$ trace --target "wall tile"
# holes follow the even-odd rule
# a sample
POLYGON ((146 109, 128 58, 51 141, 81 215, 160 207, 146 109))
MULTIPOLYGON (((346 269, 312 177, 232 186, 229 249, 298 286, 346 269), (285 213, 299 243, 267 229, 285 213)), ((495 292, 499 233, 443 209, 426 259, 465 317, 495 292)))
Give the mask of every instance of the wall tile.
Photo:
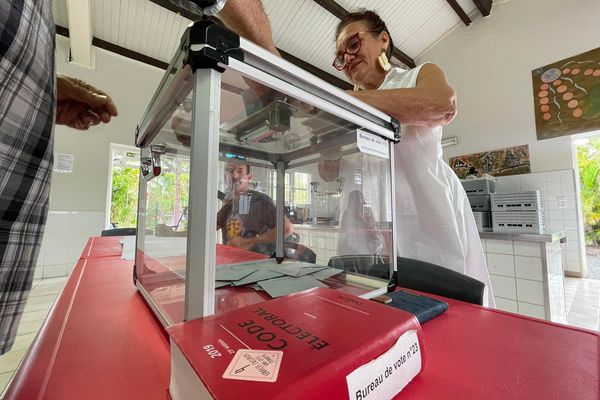
POLYGON ((579 261, 571 261, 567 260, 566 263, 566 269, 567 271, 580 272, 581 270, 579 261))
POLYGON ((575 185, 574 181, 572 177, 568 178, 565 178, 561 177, 561 191, 564 193, 570 192, 574 192, 575 190, 575 185))
POLYGON ((574 176, 575 170, 573 169, 565 169, 567 170, 561 170, 560 172, 559 170, 561 179, 569 179, 574 180, 574 176))
POLYGON ((516 313, 518 313, 518 310, 517 301, 511 300, 506 299, 498 297, 495 297, 496 307, 498 309, 505 311, 516 313))
POLYGON ((516 176, 509 176, 508 179, 509 191, 512 192, 521 192, 521 182, 520 177, 516 176))
POLYGON ((506 240, 502 240, 488 239, 486 244, 486 248, 488 253, 504 254, 513 254, 513 248, 512 241, 506 240))
POLYGON ((575 209, 563 209, 563 218, 566 220, 572 220, 576 221, 577 219, 577 213, 575 209))
POLYGON ((515 269, 515 273, 516 277, 526 279, 541 281, 543 281, 542 261, 541 258, 536 257, 514 256, 515 269))
POLYGON ((487 258, 488 270, 490 274, 515 277, 514 263, 513 255, 500 254, 488 253, 487 258))
POLYGON ((507 299, 516 300, 516 286, 515 279, 511 277, 499 276, 490 274, 490 279, 493 291, 495 296, 501 297, 507 299))
POLYGON ((531 317, 542 319, 545 319, 545 310, 543 306, 525 303, 523 302, 518 302, 518 309, 519 314, 525 315, 531 317))
POLYGON ((44 270, 43 266, 36 266, 36 267, 34 270, 34 278, 32 279, 41 279, 43 278, 43 274, 44 270))
POLYGON ((529 191, 533 190, 533 177, 529 174, 523 174, 525 175, 520 175, 521 181, 521 190, 524 191, 529 191))
POLYGON ((504 193, 509 192, 509 185, 507 180, 503 178, 506 178, 504 177, 498 177, 496 184, 496 193, 504 193))
POLYGON ((69 235, 53 235, 49 234, 47 237, 47 244, 44 261, 46 265, 52 265, 65 264, 71 262, 68 245, 69 241, 69 235))
POLYGON ((541 247, 540 243, 514 241, 514 254, 522 256, 541 257, 541 247))
POLYGON ((517 294, 517 298, 521 303, 521 301, 534 304, 544 305, 544 299, 543 284, 540 282, 528 280, 520 279, 516 279, 517 294))
POLYGON ((580 256, 579 251, 573 251, 567 250, 566 253, 566 260, 569 261, 578 261, 580 260, 580 256))
POLYGON ((544 181, 537 181, 534 177, 534 181, 533 186, 534 190, 538 190, 543 193, 545 194, 547 191, 546 186, 546 182, 544 181))
POLYGON ((44 266, 43 279, 46 279, 56 277, 67 276, 67 264, 62 264, 58 265, 48 265, 44 266))
POLYGON ((553 180, 548 180, 546 184, 546 190, 549 192, 555 191, 560 192, 561 190, 561 183, 560 179, 551 179, 553 180))

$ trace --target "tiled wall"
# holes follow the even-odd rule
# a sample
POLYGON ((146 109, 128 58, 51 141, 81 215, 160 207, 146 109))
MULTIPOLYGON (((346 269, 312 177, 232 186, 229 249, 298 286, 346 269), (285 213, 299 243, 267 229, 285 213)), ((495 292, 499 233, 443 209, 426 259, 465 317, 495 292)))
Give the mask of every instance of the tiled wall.
POLYGON ((516 192, 534 190, 539 190, 543 199, 546 229, 550 231, 563 231, 567 234, 566 257, 566 269, 571 275, 580 276, 585 261, 583 229, 582 223, 578 217, 578 210, 576 198, 576 188, 575 173, 573 169, 502 177, 497 177, 496 192, 516 192))
POLYGON ((545 307, 548 307, 548 313, 554 322, 566 322, 566 313, 564 299, 564 291, 560 253, 561 249, 559 242, 548 245, 548 252, 545 244, 541 243, 488 239, 482 241, 487 260, 491 282, 496 302, 496 307, 500 309, 546 320, 547 313, 545 307), (547 261, 549 267, 546 275, 543 269, 544 253, 548 254, 547 261), (548 282, 550 301, 546 303, 544 281, 548 282))
POLYGON ((332 229, 327 229, 309 228, 296 225, 294 227, 294 231, 300 235, 300 243, 308 247, 316 253, 317 257, 316 264, 327 265, 330 258, 337 255, 338 230, 332 229))
POLYGON ((85 244, 90 236, 99 236, 104 227, 105 221, 105 212, 91 212, 80 211, 76 212, 60 211, 50 211, 45 229, 42 245, 35 272, 34 279, 50 278, 69 275, 85 244))

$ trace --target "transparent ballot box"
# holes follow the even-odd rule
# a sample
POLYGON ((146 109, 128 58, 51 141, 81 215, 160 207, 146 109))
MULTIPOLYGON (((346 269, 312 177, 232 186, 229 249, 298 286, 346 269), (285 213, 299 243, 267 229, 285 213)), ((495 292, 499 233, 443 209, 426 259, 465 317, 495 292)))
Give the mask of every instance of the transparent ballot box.
POLYGON ((388 116, 216 24, 205 20, 190 25, 184 34, 179 48, 137 129, 136 142, 141 149, 141 171, 134 279, 138 288, 165 325, 217 313, 315 287, 329 287, 368 298, 388 292, 395 265, 393 195, 392 144, 400 139, 398 124, 388 116))

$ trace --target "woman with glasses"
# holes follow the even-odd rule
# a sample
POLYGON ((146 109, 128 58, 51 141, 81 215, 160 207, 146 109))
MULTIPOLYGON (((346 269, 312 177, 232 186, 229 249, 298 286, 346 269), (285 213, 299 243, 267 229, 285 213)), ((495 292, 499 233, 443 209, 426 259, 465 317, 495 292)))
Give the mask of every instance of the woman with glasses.
POLYGON ((488 272, 476 224, 465 192, 458 178, 442 158, 442 127, 451 122, 456 114, 456 94, 448 83, 444 72, 434 64, 427 63, 407 71, 392 67, 389 62, 394 44, 386 25, 377 14, 371 11, 363 11, 350 14, 339 23, 336 32, 336 55, 332 65, 344 73, 356 86, 352 93, 355 97, 397 119, 401 123, 402 141, 395 146, 396 208, 399 256, 425 261, 461 272, 485 283, 487 291, 487 305, 494 305, 488 272))

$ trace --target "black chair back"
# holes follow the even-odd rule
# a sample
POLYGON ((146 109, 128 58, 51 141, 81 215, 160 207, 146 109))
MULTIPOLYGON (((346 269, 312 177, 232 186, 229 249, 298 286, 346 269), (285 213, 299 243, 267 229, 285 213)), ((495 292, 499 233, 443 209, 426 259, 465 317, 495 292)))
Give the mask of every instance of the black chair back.
POLYGON ((330 258, 328 265, 330 267, 359 274, 366 275, 382 279, 390 280, 390 274, 389 257, 376 255, 345 255, 341 256, 335 256, 330 258))
POLYGON ((135 227, 131 227, 129 228, 116 228, 104 230, 101 232, 101 236, 132 236, 136 235, 136 229, 135 227))
POLYGON ((438 295, 474 304, 483 305, 485 284, 475 279, 463 274, 450 269, 426 262, 408 258, 398 257, 397 261, 396 284, 401 287, 438 295))

